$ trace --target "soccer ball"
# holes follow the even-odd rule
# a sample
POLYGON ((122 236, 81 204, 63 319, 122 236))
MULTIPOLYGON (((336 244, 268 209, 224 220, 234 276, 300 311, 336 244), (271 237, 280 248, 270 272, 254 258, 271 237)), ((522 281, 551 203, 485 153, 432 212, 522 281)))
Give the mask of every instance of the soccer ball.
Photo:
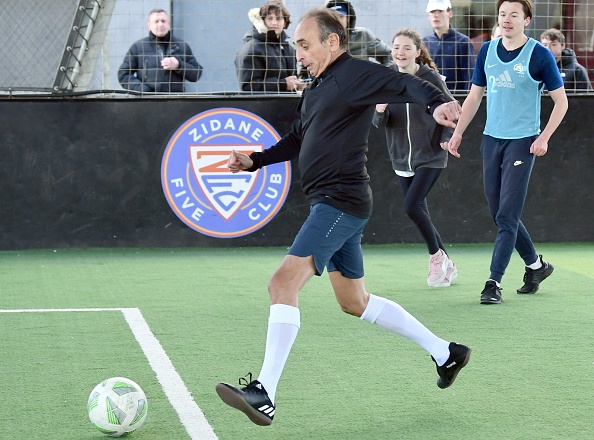
POLYGON ((99 431, 112 437, 119 437, 130 433, 138 429, 144 422, 147 416, 148 404, 146 396, 140 386, 130 379, 119 377, 114 377, 105 380, 97 385, 92 391, 89 397, 87 406, 89 419, 99 431))

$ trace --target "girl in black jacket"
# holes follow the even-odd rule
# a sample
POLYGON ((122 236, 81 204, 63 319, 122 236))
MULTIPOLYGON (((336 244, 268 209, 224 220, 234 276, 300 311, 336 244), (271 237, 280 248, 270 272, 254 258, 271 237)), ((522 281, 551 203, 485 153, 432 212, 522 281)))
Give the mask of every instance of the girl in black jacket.
MULTIPOLYGON (((439 234, 431 220, 427 205, 426 196, 447 164, 447 145, 453 130, 437 124, 423 106, 413 103, 402 104, 377 104, 373 124, 377 127, 385 127, 389 153, 393 167, 399 179, 403 194, 405 211, 420 232, 427 245, 430 256, 429 271, 427 282, 431 287, 448 287, 457 276, 456 266, 449 258, 439 234)), ((418 32, 412 29, 401 29, 394 36, 392 42, 392 56, 395 68, 401 72, 415 75, 437 86, 443 93, 447 101, 454 101, 428 52, 418 32)))

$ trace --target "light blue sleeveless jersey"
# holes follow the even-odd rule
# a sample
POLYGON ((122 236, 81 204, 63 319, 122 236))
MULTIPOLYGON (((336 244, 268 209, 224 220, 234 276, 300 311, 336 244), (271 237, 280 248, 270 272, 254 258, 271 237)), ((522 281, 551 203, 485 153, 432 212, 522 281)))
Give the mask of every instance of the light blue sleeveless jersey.
POLYGON ((502 139, 518 139, 540 134, 541 90, 541 84, 530 77, 529 68, 530 59, 537 41, 530 37, 517 57, 512 61, 505 63, 497 56, 497 45, 500 38, 490 42, 485 62, 485 72, 487 79, 487 120, 483 134, 502 139))

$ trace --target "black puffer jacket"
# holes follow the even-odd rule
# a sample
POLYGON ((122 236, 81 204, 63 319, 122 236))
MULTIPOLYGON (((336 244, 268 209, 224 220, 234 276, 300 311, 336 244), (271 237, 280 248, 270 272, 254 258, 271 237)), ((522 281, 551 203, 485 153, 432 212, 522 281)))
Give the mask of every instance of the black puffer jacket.
POLYGON ((578 63, 575 52, 572 49, 566 48, 562 51, 560 63, 558 61, 558 66, 561 73, 566 91, 573 91, 592 90, 592 86, 588 76, 587 69, 578 63))
POLYGON ((160 38, 149 32, 149 36, 134 43, 130 48, 118 72, 118 79, 124 89, 147 92, 184 93, 184 81, 196 82, 202 74, 202 67, 195 58, 188 44, 181 40, 173 37, 170 33, 160 38), (165 57, 175 57, 179 62, 179 67, 176 71, 164 70, 161 66, 161 60, 165 57))
POLYGON ((254 26, 245 36, 243 45, 236 55, 235 65, 237 73, 239 85, 242 91, 271 93, 288 92, 285 77, 296 75, 296 52, 289 42, 289 38, 284 30, 278 38, 275 32, 267 30, 259 15, 249 14, 254 26))
MULTIPOLYGON (((453 132, 453 128, 447 128, 436 123, 433 117, 426 111, 426 107, 415 103, 408 103, 404 104, 389 104, 383 113, 375 112, 373 122, 376 127, 385 127, 388 149, 394 171, 414 172, 418 167, 439 168, 445 168, 447 164, 448 152, 442 149, 439 143, 449 141, 453 132)), ((448 102, 454 100, 441 76, 425 64, 421 64, 416 76, 431 83, 439 88, 448 102)))

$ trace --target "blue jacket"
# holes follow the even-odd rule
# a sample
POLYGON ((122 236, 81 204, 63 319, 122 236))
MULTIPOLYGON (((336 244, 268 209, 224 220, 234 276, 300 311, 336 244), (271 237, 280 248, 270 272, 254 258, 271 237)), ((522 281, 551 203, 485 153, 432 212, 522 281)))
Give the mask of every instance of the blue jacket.
POLYGON ((474 47, 469 37, 461 33, 450 27, 449 31, 440 38, 434 33, 423 38, 425 44, 440 73, 446 77, 446 84, 451 92, 467 92, 470 87, 470 82, 475 64, 474 47))
POLYGON ((118 79, 124 89, 147 92, 184 93, 184 81, 196 82, 202 74, 202 67, 195 58, 188 44, 181 40, 173 37, 170 33, 160 38, 149 32, 149 36, 136 42, 130 47, 118 72, 118 79), (179 62, 179 68, 174 71, 164 70, 161 66, 162 57, 175 57, 179 62))

